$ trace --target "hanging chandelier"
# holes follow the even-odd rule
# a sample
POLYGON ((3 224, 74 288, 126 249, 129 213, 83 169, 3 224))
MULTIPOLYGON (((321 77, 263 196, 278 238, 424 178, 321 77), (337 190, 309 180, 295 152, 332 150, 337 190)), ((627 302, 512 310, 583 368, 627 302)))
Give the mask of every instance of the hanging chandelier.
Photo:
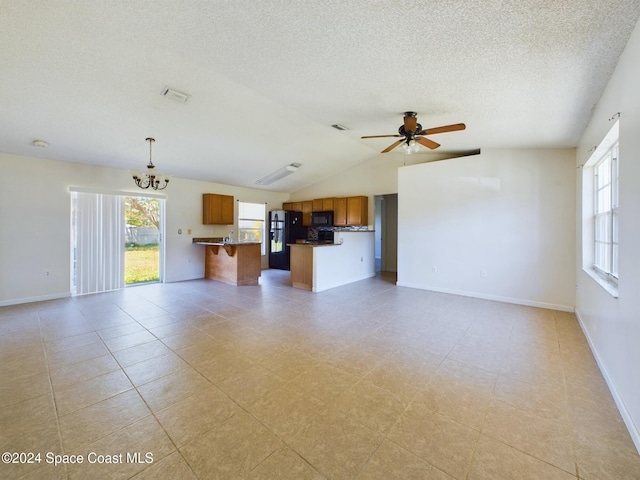
POLYGON ((161 190, 167 187, 170 180, 168 176, 159 173, 155 171, 155 166, 152 162, 152 145, 156 140, 153 138, 145 138, 149 143, 149 162, 146 173, 138 171, 132 173, 135 183, 139 188, 144 189, 152 188, 155 190, 161 190))

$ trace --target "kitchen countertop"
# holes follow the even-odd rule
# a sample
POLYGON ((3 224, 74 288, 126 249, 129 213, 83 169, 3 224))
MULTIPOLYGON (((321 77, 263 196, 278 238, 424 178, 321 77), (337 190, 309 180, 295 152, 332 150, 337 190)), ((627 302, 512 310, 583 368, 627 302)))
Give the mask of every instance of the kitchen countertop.
POLYGON ((290 246, 311 247, 328 247, 339 246, 342 244, 340 243, 335 244, 333 243, 321 243, 310 241, 306 241, 308 242, 294 243, 287 244, 290 246))
POLYGON ((220 246, 229 245, 235 246, 240 245, 253 245, 260 244, 260 242, 250 242, 228 241, 223 241, 223 237, 213 237, 209 238, 193 238, 192 243, 204 245, 216 245, 220 246))

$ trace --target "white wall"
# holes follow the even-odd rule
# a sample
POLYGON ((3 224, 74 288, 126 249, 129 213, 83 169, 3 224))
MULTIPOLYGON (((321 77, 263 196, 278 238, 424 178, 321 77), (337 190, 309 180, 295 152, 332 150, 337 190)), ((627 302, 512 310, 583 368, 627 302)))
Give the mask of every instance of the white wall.
POLYGON ((374 232, 335 232, 334 237, 334 243, 342 243, 338 246, 330 246, 308 247, 313 249, 313 291, 318 292, 375 276, 374 247, 374 232))
POLYGON ((398 284, 408 286, 518 303, 572 311, 575 303, 575 149, 559 149, 553 150, 485 150, 479 155, 404 167, 398 171, 398 284))
MULTIPOLYGON (((0 305, 55 298, 68 295, 70 290, 70 201, 69 186, 119 191, 140 195, 143 191, 135 187, 127 171, 0 153, 0 305), (44 274, 45 270, 51 271, 49 277, 44 274)), ((166 194, 166 281, 177 281, 204 277, 204 252, 201 246, 191 244, 193 236, 226 236, 231 227, 202 225, 202 193, 212 192, 234 195, 238 201, 267 202, 267 210, 277 208, 289 198, 288 194, 277 193, 182 179, 173 178, 169 187, 160 193, 166 194), (192 229, 192 236, 187 235, 187 229, 192 229), (182 228, 182 236, 176 232, 182 228)), ((263 265, 269 263, 264 256, 263 265)))
MULTIPOLYGON (((620 168, 619 267, 619 298, 614 298, 582 270, 580 262, 577 269, 576 312, 593 351, 637 447, 640 452, 640 375, 638 371, 640 364, 640 257, 638 250, 640 243, 640 137, 640 60, 640 23, 635 29, 597 106, 580 143, 577 153, 577 165, 582 166, 590 156, 589 150, 600 142, 612 126, 609 120, 615 113, 620 112, 620 168)), ((578 260, 582 259, 582 232, 578 229, 578 260)), ((578 193, 582 191, 582 168, 577 169, 578 193)), ((582 226, 582 215, 579 207, 576 224, 582 226)), ((578 197, 578 205, 582 205, 582 199, 578 197)))

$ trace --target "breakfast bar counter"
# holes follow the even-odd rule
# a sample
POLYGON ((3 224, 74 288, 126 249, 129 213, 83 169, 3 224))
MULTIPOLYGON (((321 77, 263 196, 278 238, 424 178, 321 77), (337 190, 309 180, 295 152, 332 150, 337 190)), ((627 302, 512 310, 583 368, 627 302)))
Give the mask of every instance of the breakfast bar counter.
POLYGON ((205 278, 212 279, 239 286, 258 285, 258 279, 261 274, 261 244, 256 242, 224 242, 214 239, 194 238, 193 243, 205 245, 205 278))
POLYGON ((374 248, 374 235, 372 231, 363 232, 336 232, 334 244, 300 243, 290 244, 290 265, 291 283, 292 287, 318 292, 371 277, 375 275, 374 248))

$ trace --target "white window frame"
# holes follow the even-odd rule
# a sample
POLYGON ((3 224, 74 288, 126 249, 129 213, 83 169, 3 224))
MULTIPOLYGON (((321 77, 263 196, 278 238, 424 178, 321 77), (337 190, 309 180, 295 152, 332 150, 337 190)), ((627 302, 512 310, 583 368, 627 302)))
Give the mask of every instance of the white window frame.
POLYGON ((594 195, 594 259, 593 268, 608 280, 617 283, 618 279, 618 264, 617 260, 618 238, 617 226, 618 222, 618 166, 619 144, 617 140, 593 167, 594 195))
POLYGON ((242 226, 242 221, 255 222, 261 222, 261 255, 266 255, 266 203, 249 202, 245 202, 238 200, 238 241, 245 241, 248 237, 243 233, 246 231, 250 231, 255 230, 255 227, 248 228, 242 226), (261 218, 258 216, 253 217, 243 215, 243 208, 242 204, 253 205, 263 207, 263 212, 261 218))
POLYGON ((583 269, 613 296, 617 298, 619 277, 618 264, 619 188, 619 126, 617 121, 594 152, 584 166, 583 185, 583 220, 583 269))

